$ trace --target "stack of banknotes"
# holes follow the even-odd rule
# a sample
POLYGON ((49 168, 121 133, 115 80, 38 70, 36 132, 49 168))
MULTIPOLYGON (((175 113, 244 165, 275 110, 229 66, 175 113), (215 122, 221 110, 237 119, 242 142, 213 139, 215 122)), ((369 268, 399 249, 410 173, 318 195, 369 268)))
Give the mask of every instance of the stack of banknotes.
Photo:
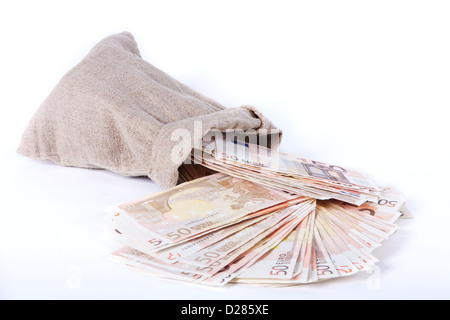
MULTIPOLYGON (((378 261, 372 252, 399 229, 395 222, 402 216, 410 217, 403 195, 386 188, 379 188, 364 175, 350 170, 284 154, 275 163, 273 154, 261 156, 261 150, 251 150, 252 146, 244 145, 246 155, 221 149, 215 143, 214 151, 206 145, 201 149, 201 158, 194 152, 192 157, 208 168, 216 171, 208 171, 208 175, 178 185, 147 197, 108 208, 106 217, 110 237, 118 242, 118 249, 109 257, 128 269, 154 276, 209 285, 222 286, 228 283, 238 283, 279 286, 309 283, 352 275, 358 272, 371 270, 371 266, 378 261)), ((195 173, 184 172, 186 176, 196 177, 195 173)))
POLYGON ((317 199, 328 199, 332 198, 359 205, 367 201, 376 201, 381 195, 381 189, 365 175, 354 170, 346 169, 340 166, 325 163, 307 159, 254 144, 243 143, 222 139, 213 141, 204 141, 201 149, 195 149, 191 156, 194 163, 200 164, 207 168, 279 189, 308 196, 317 199))

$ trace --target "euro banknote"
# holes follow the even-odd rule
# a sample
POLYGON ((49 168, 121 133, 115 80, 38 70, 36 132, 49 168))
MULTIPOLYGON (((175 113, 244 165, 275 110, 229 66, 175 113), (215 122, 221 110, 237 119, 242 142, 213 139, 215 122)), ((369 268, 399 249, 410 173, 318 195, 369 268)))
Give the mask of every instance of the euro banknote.
POLYGON ((192 156, 192 161, 207 168, 278 189, 299 194, 321 200, 336 199, 358 205, 368 201, 377 201, 381 195, 382 188, 378 186, 364 173, 337 165, 308 159, 298 156, 266 148, 262 146, 216 138, 216 141, 205 141, 200 149, 194 149, 192 156))
POLYGON ((402 216, 401 210, 405 208, 404 198, 398 193, 383 189, 377 191, 378 196, 359 204, 334 198, 319 199, 224 173, 213 173, 143 198, 112 206, 106 209, 106 220, 118 247, 110 256, 111 260, 130 270, 151 276, 212 286, 221 286, 235 284, 278 286, 312 283, 352 275, 359 272, 369 271, 378 260, 373 252, 398 230, 397 220, 402 216))

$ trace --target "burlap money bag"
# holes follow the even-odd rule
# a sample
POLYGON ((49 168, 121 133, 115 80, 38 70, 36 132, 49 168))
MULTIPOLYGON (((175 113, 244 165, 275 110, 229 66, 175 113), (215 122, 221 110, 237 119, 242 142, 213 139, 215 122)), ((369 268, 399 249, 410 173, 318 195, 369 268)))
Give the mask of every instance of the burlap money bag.
POLYGON ((226 108, 217 102, 198 93, 142 59, 136 41, 130 33, 124 32, 107 37, 94 46, 84 59, 64 76, 33 116, 24 133, 17 152, 33 159, 49 160, 62 165, 89 168, 105 169, 127 176, 147 176, 163 188, 174 186, 178 180, 178 168, 191 152, 189 147, 211 129, 223 130, 239 128, 243 130, 254 129, 260 134, 266 134, 266 130, 275 129, 271 122, 253 107, 226 108), (199 125, 202 131, 199 136, 199 125))

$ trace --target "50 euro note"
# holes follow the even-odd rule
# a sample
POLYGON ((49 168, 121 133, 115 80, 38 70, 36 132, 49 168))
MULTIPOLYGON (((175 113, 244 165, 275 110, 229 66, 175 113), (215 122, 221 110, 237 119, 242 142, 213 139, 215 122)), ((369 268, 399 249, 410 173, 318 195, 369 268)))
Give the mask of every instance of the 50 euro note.
POLYGON ((399 218, 410 219, 414 217, 406 205, 406 198, 399 192, 392 188, 385 188, 381 193, 381 197, 376 201, 376 205, 382 208, 387 211, 399 212, 400 214, 399 218))
MULTIPOLYGON (((301 219, 304 210, 300 210, 308 204, 300 204, 272 213, 263 219, 257 218, 258 222, 256 224, 263 222, 260 226, 260 233, 253 234, 251 238, 245 237, 244 242, 238 243, 234 240, 241 238, 231 236, 219 242, 219 246, 233 244, 233 246, 222 252, 212 246, 194 256, 199 258, 172 263, 168 263, 128 246, 123 247, 112 254, 111 259, 124 265, 133 270, 173 279, 204 283, 210 285, 224 285, 227 281, 222 281, 222 277, 228 278, 227 271, 244 257, 241 255, 245 252, 249 252, 253 255, 260 251, 256 250, 257 244, 274 238, 274 234, 280 235, 286 228, 294 223, 299 223, 294 219, 301 219), (216 256, 220 253, 222 253, 220 257, 216 256)), ((246 234, 242 229, 240 232, 246 234)))
POLYGON ((250 167, 255 170, 266 171, 285 174, 287 176, 296 176, 310 178, 333 185, 351 188, 361 190, 375 190, 379 191, 381 189, 371 179, 361 172, 340 166, 308 159, 292 154, 271 149, 256 144, 235 142, 228 140, 215 140, 215 148, 216 146, 214 157, 230 163, 238 163, 250 167))
POLYGON ((250 267, 239 274, 234 281, 240 283, 290 284, 313 282, 317 280, 316 266, 315 261, 315 253, 313 245, 313 231, 315 220, 315 211, 311 210, 280 243, 257 261, 250 267))
MULTIPOLYGON (((294 224, 298 223, 298 214, 296 214, 294 209, 294 214, 288 214, 293 212, 288 208, 283 210, 284 211, 289 210, 287 215, 281 219, 276 219, 277 221, 275 225, 270 226, 262 232, 250 238, 243 244, 233 250, 227 252, 225 256, 213 262, 209 262, 207 266, 203 267, 202 271, 208 270, 209 279, 222 270, 228 270, 230 265, 235 265, 236 261, 240 260, 246 252, 251 252, 252 255, 258 253, 259 244, 273 238, 273 235, 278 235, 285 230, 294 224)), ((224 285, 223 281, 218 282, 214 280, 212 281, 208 280, 208 284, 213 284, 224 285)))
POLYGON ((212 244, 181 260, 181 261, 192 265, 203 266, 205 267, 224 257, 235 250, 249 243, 275 226, 286 223, 284 221, 294 216, 293 214, 297 209, 297 205, 272 213, 263 219, 240 230, 219 241, 212 244))
MULTIPOLYGON (((404 197, 388 189, 372 190, 369 185, 332 181, 316 176, 307 176, 292 172, 297 160, 286 154, 287 159, 295 164, 285 162, 283 167, 266 168, 242 161, 236 165, 235 159, 227 159, 222 163, 214 159, 209 166, 223 170, 218 173, 194 180, 143 198, 108 208, 107 219, 123 247, 112 254, 112 259, 136 271, 181 280, 211 285, 223 285, 229 282, 283 285, 315 282, 349 275, 368 269, 379 260, 371 253, 399 228, 394 222, 407 212, 404 197), (370 196, 350 202, 333 193, 341 191, 370 196), (376 190, 377 197, 369 193, 376 190)), ((336 166, 300 159, 323 169, 336 166)))
POLYGON ((174 263, 191 256, 204 249, 256 223, 267 218, 263 215, 251 219, 247 219, 237 223, 229 225, 214 231, 209 232, 204 235, 176 244, 175 244, 154 252, 150 252, 150 254, 167 263, 174 263))
POLYGON ((133 241, 142 243, 148 251, 155 251, 200 235, 207 232, 238 221, 242 218, 256 212, 283 204, 291 205, 290 201, 300 198, 299 196, 273 189, 227 175, 219 173, 182 184, 141 199, 111 207, 106 210, 108 218, 116 225, 118 230, 130 237, 133 241))
MULTIPOLYGON (((240 274, 240 278, 266 278, 289 279, 293 277, 295 268, 297 264, 297 259, 301 254, 301 250, 304 239, 305 231, 309 220, 305 217, 300 223, 296 225, 294 229, 275 247, 268 252, 265 256, 249 268, 240 274)), ((306 214, 310 214, 312 210, 311 211, 306 214)))
POLYGON ((384 206, 372 207, 373 212, 368 212, 366 207, 349 206, 338 201, 317 201, 315 213, 311 214, 286 238, 276 247, 233 280, 233 282, 266 285, 284 285, 315 282, 352 275, 360 271, 372 271, 372 265, 379 261, 371 252, 397 230, 398 226, 390 221, 393 217, 384 213, 384 206), (290 248, 299 253, 294 272, 290 272, 291 268, 289 261, 290 248), (304 231, 301 236, 294 236, 296 231, 301 230, 303 225, 304 231), (294 238, 300 245, 296 245, 294 238))
POLYGON ((295 176, 313 179, 322 182, 341 187, 347 187, 351 189, 362 190, 380 190, 380 188, 366 175, 358 171, 337 165, 309 159, 292 154, 266 148, 262 146, 253 144, 239 144, 233 147, 233 142, 229 141, 220 141, 216 143, 218 150, 216 157, 227 158, 227 152, 231 150, 237 150, 236 154, 238 161, 245 163, 258 163, 263 171, 270 171, 276 173, 283 173, 287 176, 295 176))
POLYGON ((232 236, 238 234, 249 227, 254 225, 263 220, 265 220, 272 214, 274 214, 278 211, 283 211, 288 212, 284 209, 294 210, 296 205, 299 205, 303 203, 308 203, 311 199, 300 197, 277 205, 262 209, 247 215, 231 223, 224 225, 222 225, 216 229, 207 231, 205 233, 191 239, 187 239, 179 243, 168 245, 166 247, 156 251, 146 252, 166 262, 173 263, 189 257, 206 248, 232 236))
POLYGON ((239 275, 250 267, 270 250, 275 247, 304 219, 304 215, 300 214, 295 216, 286 223, 277 228, 273 228, 267 231, 265 236, 255 240, 257 241, 250 247, 245 247, 237 253, 233 259, 229 259, 226 265, 216 273, 210 277, 202 280, 205 284, 224 286, 227 283, 236 279, 239 275))
POLYGON ((155 276, 190 282, 197 282, 202 280, 205 276, 195 270, 189 270, 191 267, 178 264, 170 264, 164 263, 155 258, 129 246, 124 246, 117 250, 110 255, 109 259, 118 263, 128 269, 145 274, 155 276))
POLYGON ((378 199, 381 189, 369 178, 363 173, 339 166, 304 158, 270 149, 257 145, 226 140, 216 138, 215 142, 205 145, 202 150, 197 150, 193 154, 194 161, 214 170, 241 177, 284 190, 294 192, 319 199, 325 199, 336 198, 356 204, 360 204, 368 200, 378 199))
MULTIPOLYGON (((369 270, 372 264, 379 261, 370 253, 398 229, 393 222, 382 220, 388 216, 369 214, 365 211, 359 211, 352 206, 350 210, 331 201, 319 201, 313 206, 307 206, 308 200, 296 205, 298 210, 291 211, 293 206, 287 208, 283 217, 280 212, 269 213, 269 216, 280 217, 275 224, 266 224, 268 228, 246 241, 235 242, 233 237, 225 237, 214 245, 196 251, 196 254, 174 263, 165 262, 155 257, 143 254, 133 249, 122 249, 114 255, 115 259, 133 270, 169 278, 210 285, 223 285, 229 282, 277 286, 316 282, 354 274, 360 271, 369 270), (219 258, 214 249, 226 249, 219 258)), ((262 215, 252 218, 260 223, 269 217, 262 215)), ((195 242, 197 238, 185 241, 185 245, 195 242)), ((238 232, 244 229, 239 227, 234 231, 238 232)), ((311 198, 311 203, 317 202, 311 198)))

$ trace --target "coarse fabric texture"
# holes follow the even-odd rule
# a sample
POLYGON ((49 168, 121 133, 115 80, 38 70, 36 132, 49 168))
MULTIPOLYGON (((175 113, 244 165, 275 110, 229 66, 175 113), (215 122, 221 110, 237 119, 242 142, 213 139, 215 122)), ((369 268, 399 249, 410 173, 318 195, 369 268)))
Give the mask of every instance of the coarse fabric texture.
POLYGON ((280 136, 282 132, 275 130, 275 126, 257 110, 250 106, 228 108, 188 87, 142 59, 135 39, 128 31, 107 37, 94 46, 84 59, 64 76, 36 112, 25 130, 17 152, 33 159, 49 160, 62 165, 89 168, 105 169, 127 176, 147 176, 163 188, 172 187, 178 183, 178 168, 189 155, 193 145, 197 142, 211 129, 222 131, 233 129, 249 130, 254 128, 259 136, 274 132, 280 136))

